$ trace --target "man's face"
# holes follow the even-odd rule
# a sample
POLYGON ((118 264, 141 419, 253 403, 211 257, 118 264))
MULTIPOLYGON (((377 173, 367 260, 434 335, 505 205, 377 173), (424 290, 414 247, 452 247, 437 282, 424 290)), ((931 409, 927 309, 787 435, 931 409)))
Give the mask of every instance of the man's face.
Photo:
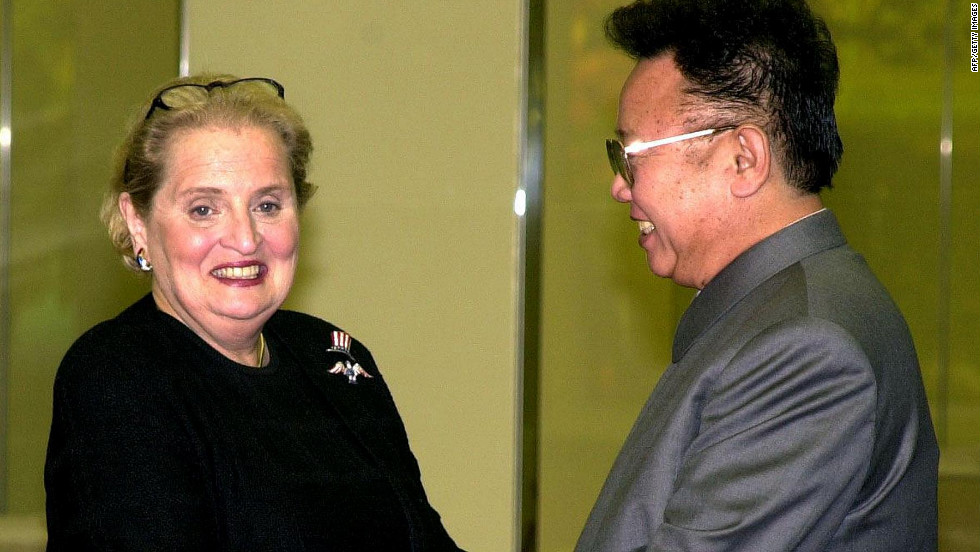
MULTIPOLYGON (((629 159, 635 182, 632 189, 619 174, 614 177, 610 193, 618 201, 630 204, 630 217, 640 224, 640 245, 646 252, 650 269, 659 276, 669 278, 682 285, 701 288, 720 270, 718 245, 723 232, 730 231, 726 222, 731 209, 731 196, 727 190, 725 172, 731 173, 736 167, 734 158, 726 158, 725 141, 734 140, 733 133, 725 132, 666 145, 632 155, 629 159)), ((683 90, 685 80, 675 65, 671 54, 639 61, 625 83, 621 94, 617 130, 624 145, 639 141, 649 141, 703 129, 704 116, 689 103, 685 106, 683 90)))

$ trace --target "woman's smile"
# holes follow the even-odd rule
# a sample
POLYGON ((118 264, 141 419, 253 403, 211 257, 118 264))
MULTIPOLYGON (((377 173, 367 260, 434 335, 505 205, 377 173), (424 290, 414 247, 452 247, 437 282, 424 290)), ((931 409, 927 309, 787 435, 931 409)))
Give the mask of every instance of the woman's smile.
POLYGON ((226 285, 241 286, 259 285, 268 271, 267 265, 252 262, 248 262, 244 264, 236 264, 227 265, 211 270, 211 275, 220 280, 226 285))

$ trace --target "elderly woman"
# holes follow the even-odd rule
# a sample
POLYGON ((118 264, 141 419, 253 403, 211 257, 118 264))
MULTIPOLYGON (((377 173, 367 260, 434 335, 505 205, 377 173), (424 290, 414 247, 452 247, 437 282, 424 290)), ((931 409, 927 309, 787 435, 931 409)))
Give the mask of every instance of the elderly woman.
POLYGON ((337 327, 311 316, 280 309, 290 289, 298 261, 299 213, 313 191, 306 174, 312 141, 298 114, 284 102, 284 88, 272 79, 205 75, 175 80, 155 94, 123 145, 103 214, 114 243, 131 269, 150 274, 152 292, 113 319, 93 327, 70 348, 59 369, 54 388, 54 412, 45 473, 49 550, 458 550, 427 500, 396 406, 368 350, 337 327))

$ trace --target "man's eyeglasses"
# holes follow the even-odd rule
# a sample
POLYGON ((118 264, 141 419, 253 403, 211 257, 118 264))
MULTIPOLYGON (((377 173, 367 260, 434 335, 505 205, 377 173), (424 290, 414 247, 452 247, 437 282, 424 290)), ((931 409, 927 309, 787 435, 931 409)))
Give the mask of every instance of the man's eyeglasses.
POLYGON ((154 98, 144 120, 148 120, 157 109, 168 110, 205 102, 212 91, 217 88, 229 88, 233 86, 237 89, 244 88, 248 93, 267 94, 274 94, 284 100, 284 87, 274 79, 259 77, 250 77, 228 81, 216 81, 206 84, 187 83, 174 85, 161 90, 154 98))
POLYGON ((664 145, 710 135, 720 132, 737 128, 737 126, 726 126, 718 128, 707 129, 683 134, 646 142, 638 142, 625 146, 617 139, 606 139, 606 148, 610 165, 615 174, 621 175, 631 188, 634 183, 634 176, 629 161, 629 155, 641 152, 664 145))

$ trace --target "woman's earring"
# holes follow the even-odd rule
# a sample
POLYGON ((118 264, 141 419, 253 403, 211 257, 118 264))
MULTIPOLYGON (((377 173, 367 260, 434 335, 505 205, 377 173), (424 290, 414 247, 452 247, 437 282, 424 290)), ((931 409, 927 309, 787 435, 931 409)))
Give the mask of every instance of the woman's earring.
POLYGON ((146 272, 152 271, 152 266, 147 259, 143 256, 144 250, 143 248, 140 248, 136 256, 136 261, 141 271, 146 272))

